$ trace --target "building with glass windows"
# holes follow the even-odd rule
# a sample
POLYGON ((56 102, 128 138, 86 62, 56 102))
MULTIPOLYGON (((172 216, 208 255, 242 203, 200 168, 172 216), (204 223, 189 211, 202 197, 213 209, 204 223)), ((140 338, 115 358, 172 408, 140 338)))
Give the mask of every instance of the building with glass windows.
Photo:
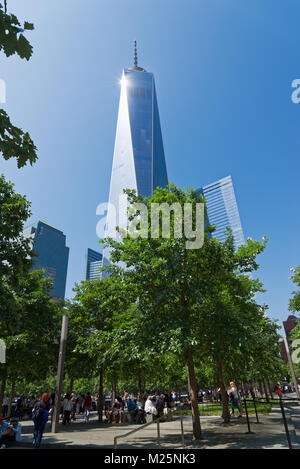
POLYGON ((208 220, 210 225, 215 225, 216 229, 212 234, 212 237, 224 241, 226 238, 226 229, 227 227, 231 229, 234 237, 236 249, 237 248, 245 243, 240 217, 231 176, 229 176, 199 189, 199 192, 203 194, 206 200, 208 220))
POLYGON ((153 74, 138 66, 137 61, 136 42, 135 45, 134 66, 123 70, 122 74, 120 99, 114 150, 106 225, 106 235, 114 233, 115 226, 123 226, 119 218, 119 198, 124 189, 134 189, 137 193, 146 197, 151 196, 156 187, 166 187, 168 183, 167 172, 162 137, 156 91, 154 78, 153 74))
POLYGON ((102 266, 102 254, 89 248, 87 249, 86 260, 86 280, 91 280, 91 281, 102 278, 101 277, 101 272, 100 270, 102 266))
POLYGON ((65 295, 67 271, 69 255, 69 247, 66 246, 66 237, 63 232, 53 227, 42 221, 38 221, 24 229, 23 234, 26 238, 32 238, 32 250, 34 254, 32 257, 34 264, 32 270, 42 269, 46 270, 45 275, 53 278, 53 288, 51 292, 51 296, 58 300, 64 299, 65 295))

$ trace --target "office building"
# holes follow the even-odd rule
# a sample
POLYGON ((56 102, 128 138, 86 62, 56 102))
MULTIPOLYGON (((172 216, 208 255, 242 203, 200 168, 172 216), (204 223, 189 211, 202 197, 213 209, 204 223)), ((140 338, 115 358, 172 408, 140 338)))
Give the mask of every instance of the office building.
POLYGON ((237 248, 245 243, 244 236, 240 219, 238 208, 231 176, 229 176, 203 187, 198 191, 203 194, 206 200, 208 220, 210 225, 215 225, 216 229, 212 234, 212 237, 218 239, 223 242, 226 238, 226 229, 227 227, 231 229, 234 237, 236 249, 237 248))
POLYGON ((167 173, 156 93, 155 83, 153 74, 138 66, 136 46, 135 42, 134 66, 123 70, 122 74, 120 99, 113 159, 109 197, 109 204, 106 223, 106 236, 114 233, 115 226, 120 226, 121 222, 118 217, 119 211, 119 196, 123 194, 123 189, 134 189, 137 193, 146 197, 151 196, 156 187, 166 187, 168 183, 167 173))
POLYGON ((53 288, 50 294, 57 300, 64 299, 65 295, 67 273, 69 253, 69 249, 66 245, 66 237, 63 232, 42 221, 39 221, 25 228, 23 232, 24 236, 32 239, 32 249, 35 255, 32 257, 34 264, 32 270, 41 269, 46 270, 45 274, 53 279, 53 288))
POLYGON ((88 248, 86 256, 86 280, 91 280, 91 281, 102 278, 101 277, 101 272, 100 270, 102 266, 102 254, 89 248, 88 248))

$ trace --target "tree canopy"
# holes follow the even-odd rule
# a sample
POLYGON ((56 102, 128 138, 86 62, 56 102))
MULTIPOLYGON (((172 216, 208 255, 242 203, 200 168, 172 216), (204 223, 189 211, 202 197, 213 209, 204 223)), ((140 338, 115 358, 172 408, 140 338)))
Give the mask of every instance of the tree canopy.
MULTIPOLYGON (((0 150, 5 160, 16 157, 18 168, 25 166, 28 162, 31 164, 35 163, 37 159, 37 149, 28 132, 24 132, 21 128, 13 125, 7 113, 2 109, 0 109, 0 150)), ((29 60, 33 53, 33 49, 29 42, 23 33, 34 29, 34 25, 26 20, 22 25, 15 15, 7 13, 7 1, 4 6, 0 3, 0 50, 8 57, 16 54, 22 59, 29 60)))

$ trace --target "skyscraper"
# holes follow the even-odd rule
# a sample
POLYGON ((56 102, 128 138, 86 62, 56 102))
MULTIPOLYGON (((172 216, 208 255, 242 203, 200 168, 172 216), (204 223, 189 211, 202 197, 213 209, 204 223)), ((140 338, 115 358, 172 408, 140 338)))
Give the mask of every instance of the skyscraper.
MULTIPOLYGON (((298 320, 297 317, 293 315, 289 315, 286 321, 283 321, 283 325, 285 333, 285 335, 289 345, 290 346, 292 342, 291 334, 294 328, 297 326, 297 322, 299 322, 299 318, 298 320)), ((288 363, 288 357, 284 341, 282 339, 280 342, 280 352, 283 359, 286 364, 288 363)))
POLYGON ((198 191, 203 194, 206 200, 209 224, 216 226, 216 230, 212 233, 212 237, 224 241, 226 238, 226 228, 229 227, 232 231, 234 237, 236 249, 237 248, 245 243, 243 232, 238 209, 231 176, 229 176, 224 178, 206 186, 198 191))
POLYGON ((32 239, 32 249, 36 256, 33 256, 34 265, 32 270, 41 269, 46 270, 46 275, 53 278, 53 287, 51 294, 56 300, 64 299, 65 295, 67 271, 69 254, 69 249, 66 245, 66 237, 63 232, 41 221, 39 221, 25 228, 23 232, 24 236, 32 239))
POLYGON ((91 280, 91 281, 102 278, 101 277, 101 272, 100 270, 102 266, 102 254, 89 248, 88 248, 86 256, 86 280, 91 280))
POLYGON ((138 66, 136 46, 135 41, 134 67, 122 70, 121 89, 113 161, 110 186, 109 203, 106 224, 106 233, 110 234, 119 223, 118 215, 119 211, 119 196, 123 194, 123 189, 135 189, 137 193, 147 197, 152 195, 156 187, 166 187, 168 181, 158 107, 154 78, 153 74, 138 66))

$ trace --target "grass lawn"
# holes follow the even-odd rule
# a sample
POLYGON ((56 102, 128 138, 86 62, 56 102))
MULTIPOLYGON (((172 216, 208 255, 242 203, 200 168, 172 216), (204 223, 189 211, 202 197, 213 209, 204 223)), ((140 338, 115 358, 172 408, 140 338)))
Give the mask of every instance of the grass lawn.
MULTIPOLYGON (((222 410, 221 404, 217 403, 218 404, 212 404, 206 403, 208 404, 199 404, 199 408, 200 416, 211 416, 209 415, 221 416, 222 410)), ((256 406, 258 414, 265 414, 271 412, 271 404, 263 403, 256 402, 256 406)), ((247 409, 249 414, 255 414, 254 404, 247 402, 247 409)), ((182 410, 183 415, 191 415, 191 410, 182 410)), ((176 415, 180 415, 180 411, 175 411, 174 414, 176 415)), ((229 403, 229 409, 231 412, 231 406, 229 403)), ((243 406, 243 414, 245 414, 245 410, 243 406)), ((238 410, 236 408, 235 412, 238 410)))

